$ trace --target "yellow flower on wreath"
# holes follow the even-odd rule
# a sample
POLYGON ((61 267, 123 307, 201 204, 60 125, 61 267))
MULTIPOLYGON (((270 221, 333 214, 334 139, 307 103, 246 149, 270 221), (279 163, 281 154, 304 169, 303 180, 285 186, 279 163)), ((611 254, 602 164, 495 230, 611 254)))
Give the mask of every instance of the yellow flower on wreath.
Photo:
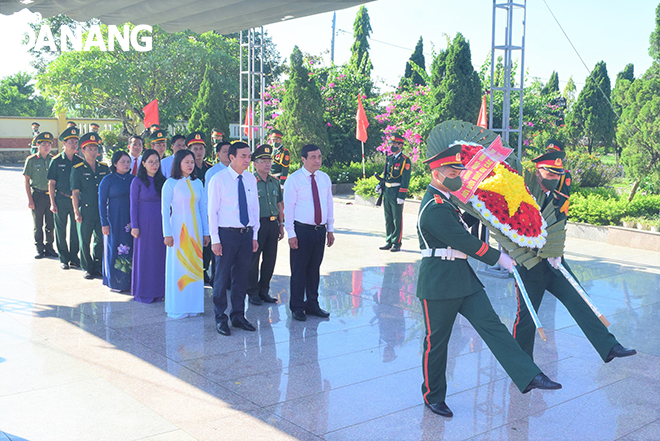
POLYGON ((494 169, 494 176, 484 179, 478 188, 482 190, 489 191, 500 194, 505 198, 508 206, 509 216, 513 216, 518 210, 522 202, 526 202, 537 209, 539 209, 538 205, 527 189, 525 185, 523 177, 506 169, 500 162, 494 169))

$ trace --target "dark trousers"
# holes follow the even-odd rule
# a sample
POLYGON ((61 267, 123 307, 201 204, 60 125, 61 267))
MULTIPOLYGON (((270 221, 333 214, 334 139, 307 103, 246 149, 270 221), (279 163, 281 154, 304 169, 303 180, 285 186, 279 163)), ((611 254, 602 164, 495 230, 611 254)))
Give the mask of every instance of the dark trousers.
POLYGON ((67 264, 72 263, 80 266, 79 251, 79 239, 77 229, 77 223, 74 216, 71 198, 56 193, 55 202, 57 206, 58 212, 54 214, 56 242, 59 256, 60 262, 67 264), (67 224, 68 222, 69 241, 67 244, 67 224))
POLYGON ((262 217, 260 220, 260 228, 258 232, 258 238, 259 248, 252 256, 249 275, 248 294, 250 297, 264 296, 268 295, 270 287, 270 282, 273 274, 276 261, 279 232, 278 220, 271 221, 269 217, 262 217), (263 258, 259 269, 259 262, 263 254, 263 258))
POLYGON ((42 252, 53 248, 54 234, 54 221, 53 214, 50 209, 50 199, 47 193, 33 189, 32 195, 35 207, 32 211, 34 224, 34 235, 35 245, 38 252, 42 252), (45 228, 45 236, 44 233, 44 226, 45 228))
MULTIPOLYGON (((546 290, 555 296, 566 308, 603 360, 605 360, 610 351, 618 342, 614 336, 608 332, 607 328, 596 316, 579 294, 560 272, 551 267, 545 259, 529 270, 519 265, 518 270, 534 309, 538 311, 546 290)), ((516 287, 518 299, 518 307, 516 320, 513 329, 513 335, 525 352, 533 357, 534 342, 536 329, 523 299, 520 297, 518 287, 516 287)), ((570 269, 562 257, 562 264, 570 273, 570 269)))
POLYGON ((214 274, 214 255, 211 249, 210 243, 207 247, 203 247, 203 267, 204 275, 208 277, 212 282, 214 274))
POLYGON ((97 206, 91 208, 81 209, 82 222, 77 224, 79 237, 81 266, 84 271, 101 273, 102 269, 103 247, 103 238, 100 218, 97 206))
POLYGON ((237 229, 219 228, 219 236, 222 247, 222 256, 215 256, 215 270, 213 290, 213 300, 216 324, 229 319, 225 313, 228 306, 227 291, 231 286, 231 307, 230 318, 244 317, 245 298, 247 290, 248 276, 252 254, 252 242, 253 232, 251 228, 242 231, 237 229))
POLYGON ((402 216, 403 204, 398 204, 397 199, 399 195, 399 187, 384 187, 383 203, 386 227, 386 243, 396 246, 401 246, 402 240, 402 216))
POLYGON ((290 282, 290 311, 303 311, 308 308, 314 308, 318 306, 318 289, 320 278, 320 266, 323 259, 326 237, 326 226, 315 227, 295 222, 294 227, 298 242, 298 248, 290 250, 291 277, 290 282))
POLYGON ((528 355, 522 350, 494 311, 484 289, 466 297, 441 300, 433 300, 421 299, 425 321, 426 335, 424 340, 422 366, 424 379, 422 390, 424 401, 428 404, 445 402, 447 387, 446 383, 447 347, 456 316, 459 312, 468 320, 489 348, 495 357, 521 392, 527 387, 534 377, 542 372, 528 355))

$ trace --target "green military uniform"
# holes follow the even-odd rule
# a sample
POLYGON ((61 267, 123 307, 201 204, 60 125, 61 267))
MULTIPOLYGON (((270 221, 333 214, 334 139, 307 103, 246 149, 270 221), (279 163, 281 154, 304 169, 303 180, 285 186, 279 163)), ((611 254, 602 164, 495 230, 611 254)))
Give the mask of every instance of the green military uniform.
MULTIPOLYGON (((568 170, 564 169, 564 172, 561 176, 557 188, 552 191, 553 195, 553 204, 559 217, 560 213, 562 217, 557 219, 568 217, 570 191, 571 193, 572 176, 568 170)), ((556 140, 552 139, 546 143, 546 152, 558 151, 563 152, 565 151, 562 143, 556 140)))
MULTIPOLYGON (((273 143, 273 147, 272 156, 273 162, 271 170, 271 175, 275 177, 279 181, 281 186, 283 186, 288 176, 291 158, 289 149, 280 144, 280 145, 273 143)), ((277 136, 282 137, 283 133, 276 129, 274 129, 269 132, 269 137, 277 136)))
POLYGON ((195 170, 197 178, 200 179, 203 184, 205 184, 205 177, 206 173, 209 169, 213 167, 213 163, 209 160, 205 159, 202 164, 201 168, 196 165, 195 166, 195 170))
MULTIPOLYGON (((103 238, 99 211, 98 194, 98 188, 102 179, 110 173, 109 167, 103 162, 96 161, 94 170, 85 160, 74 166, 71 176, 71 190, 79 190, 79 210, 82 217, 82 222, 78 223, 78 231, 80 246, 81 265, 83 270, 91 274, 102 274, 103 238), (90 252, 90 245, 93 236, 94 241, 91 255, 90 252)), ((80 143, 83 149, 87 144, 83 140, 95 134, 86 134, 81 139, 80 143)))
MULTIPOLYGON (((422 258, 417 287, 417 295, 422 303, 426 329, 426 336, 424 343, 422 364, 424 379, 422 391, 426 404, 441 403, 445 401, 447 387, 446 382, 447 346, 457 313, 464 316, 476 330, 521 392, 541 371, 520 348, 494 311, 481 283, 466 259, 458 258, 451 260, 431 256, 422 258)), ((489 265, 495 265, 501 253, 470 234, 463 224, 458 210, 442 192, 430 186, 422 200, 418 222, 418 236, 422 250, 450 249, 460 251, 489 265)))
MULTIPOLYGON (((64 151, 53 157, 48 172, 48 179, 55 182, 55 193, 53 197, 58 213, 54 213, 55 229, 55 236, 60 262, 64 266, 80 266, 78 233, 71 198, 71 173, 74 165, 84 161, 81 157, 74 153, 70 160, 64 151), (67 244, 67 222, 69 233, 69 241, 67 244)), ((70 127, 59 136, 62 141, 71 138, 78 138, 78 130, 70 127)))
POLYGON ((283 186, 288 176, 290 164, 290 151, 285 146, 281 145, 273 149, 273 162, 271 170, 271 175, 279 180, 281 186, 283 186))
MULTIPOLYGON (((24 167, 23 174, 30 179, 30 183, 33 202, 35 207, 32 211, 34 224, 34 238, 38 256, 49 255, 55 255, 53 248, 54 234, 54 225, 53 214, 50 209, 50 202, 48 190, 48 170, 53 157, 50 153, 44 157, 40 156, 39 152, 27 157, 24 167)), ((53 142, 53 135, 48 132, 43 132, 35 137, 36 142, 53 142)))
MULTIPOLYGON (((277 300, 269 296, 270 283, 275 267, 280 230, 280 223, 284 220, 279 218, 280 210, 278 204, 282 203, 283 197, 280 182, 275 177, 268 175, 266 181, 262 180, 256 170, 254 174, 257 181, 258 194, 260 211, 260 226, 258 234, 258 242, 259 246, 257 252, 253 253, 248 278, 248 293, 251 303, 259 304, 263 301, 271 303, 277 300), (263 259, 259 268, 259 261, 263 254, 263 259)), ((271 158, 272 147, 268 145, 263 145, 258 147, 253 154, 253 160, 261 158, 271 158)))
MULTIPOLYGON (((618 344, 617 340, 597 317, 575 289, 559 270, 552 267, 547 260, 543 259, 540 263, 529 269, 519 265, 518 271, 535 311, 538 311, 546 289, 562 302, 602 359, 606 360, 613 347, 618 344)), ((525 352, 533 358, 534 341, 536 328, 520 294, 519 287, 515 286, 518 297, 518 307, 516 320, 513 327, 513 335, 525 352)), ((564 152, 561 150, 550 151, 532 160, 540 167, 543 167, 557 174, 564 174, 563 163, 564 152)), ((570 187, 570 179, 568 183, 563 179, 565 185, 563 194, 559 196, 554 191, 544 195, 542 200, 537 201, 543 209, 552 202, 555 208, 555 213, 558 219, 566 218, 562 206, 568 207, 568 196, 565 197, 566 187, 570 187)), ((568 265, 562 256, 561 263, 572 274, 568 265)))
POLYGON ((385 188, 382 189, 383 193, 383 201, 386 229, 386 244, 397 249, 401 247, 403 229, 402 224, 403 204, 399 204, 397 199, 405 200, 407 195, 411 172, 411 160, 401 152, 397 154, 388 156, 385 177, 385 188))
POLYGON ((38 146, 36 141, 39 135, 39 133, 35 133, 35 135, 32 140, 30 144, 29 143, 30 149, 30 153, 31 155, 36 154, 38 150, 38 146))

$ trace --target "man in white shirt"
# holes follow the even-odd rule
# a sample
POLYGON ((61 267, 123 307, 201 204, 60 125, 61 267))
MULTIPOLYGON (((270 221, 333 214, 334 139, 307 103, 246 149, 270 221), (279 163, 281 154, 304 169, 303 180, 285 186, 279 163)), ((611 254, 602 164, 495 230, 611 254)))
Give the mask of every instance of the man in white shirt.
POLYGON ((252 254, 258 250, 259 207, 257 183, 254 175, 246 171, 251 162, 251 151, 248 143, 236 142, 229 147, 230 166, 213 176, 208 182, 208 204, 209 226, 216 271, 213 288, 213 298, 217 332, 223 335, 231 335, 228 321, 230 317, 232 326, 249 331, 255 331, 254 326, 248 322, 244 315, 245 299, 247 291, 248 277, 252 254), (231 311, 229 317, 225 314, 227 307, 227 290, 231 286, 231 311))
POLYGON ((176 152, 186 148, 185 141, 185 136, 180 134, 176 134, 171 139, 171 146, 173 151, 172 155, 166 157, 161 160, 161 170, 164 176, 167 178, 171 177, 172 166, 176 152))
POLYGON ((216 156, 219 162, 212 167, 207 171, 205 177, 207 185, 212 176, 228 167, 230 163, 228 155, 229 147, 232 143, 225 141, 221 141, 216 143, 214 147, 216 152, 216 156))
POLYGON ((327 238, 327 247, 332 246, 334 242, 332 184, 328 175, 320 170, 322 159, 321 151, 318 146, 310 144, 304 146, 301 151, 302 167, 287 178, 284 188, 284 200, 285 228, 289 237, 291 274, 290 285, 290 307, 294 320, 305 321, 308 314, 324 318, 329 317, 329 313, 320 308, 318 301, 318 289, 320 277, 320 265, 322 261, 327 238))
POLYGON ((143 140, 140 136, 136 135, 132 135, 129 139, 128 143, 129 153, 130 158, 131 162, 130 171, 132 175, 136 176, 141 162, 141 156, 143 149, 143 140))

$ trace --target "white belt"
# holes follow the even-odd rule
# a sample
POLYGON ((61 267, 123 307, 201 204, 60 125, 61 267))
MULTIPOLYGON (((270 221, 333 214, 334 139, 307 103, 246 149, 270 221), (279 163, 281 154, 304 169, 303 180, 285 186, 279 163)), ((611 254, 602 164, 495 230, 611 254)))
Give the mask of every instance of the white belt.
POLYGON ((401 183, 387 183, 386 181, 385 186, 388 187, 397 187, 401 186, 401 183))
POLYGON ((423 257, 439 257, 444 260, 467 259, 468 256, 464 253, 460 251, 448 247, 446 248, 424 249, 421 252, 423 257))

